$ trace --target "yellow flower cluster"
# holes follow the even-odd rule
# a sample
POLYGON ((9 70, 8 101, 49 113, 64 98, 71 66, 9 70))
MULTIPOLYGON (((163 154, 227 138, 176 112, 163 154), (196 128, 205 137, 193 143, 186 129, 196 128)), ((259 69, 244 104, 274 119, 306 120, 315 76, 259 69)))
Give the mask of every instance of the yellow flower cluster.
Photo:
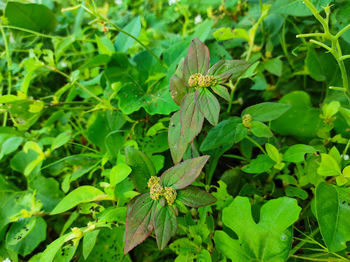
POLYGON ((172 205, 175 201, 176 199, 177 193, 175 189, 170 187, 166 187, 164 188, 159 184, 160 178, 155 176, 152 176, 149 180, 147 184, 150 189, 150 197, 154 200, 158 200, 162 195, 165 198, 168 204, 168 205, 172 205))
POLYGON ((242 121, 243 126, 248 127, 246 128, 250 128, 252 127, 251 120, 252 122, 252 118, 250 114, 245 114, 244 116, 243 114, 242 121))
POLYGON ((190 76, 190 77, 188 81, 189 86, 192 87, 196 88, 199 87, 208 87, 217 85, 218 82, 215 76, 203 75, 201 73, 197 73, 195 74, 190 76))

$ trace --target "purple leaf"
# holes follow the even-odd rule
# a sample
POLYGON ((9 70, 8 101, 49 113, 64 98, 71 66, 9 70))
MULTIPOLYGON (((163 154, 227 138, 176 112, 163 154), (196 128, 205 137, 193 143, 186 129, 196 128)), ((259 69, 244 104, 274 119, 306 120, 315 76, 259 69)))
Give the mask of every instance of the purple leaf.
POLYGON ((212 125, 216 126, 218 122, 219 118, 220 109, 220 105, 218 101, 214 95, 207 89, 203 88, 205 89, 197 89, 196 91, 196 95, 198 95, 198 107, 200 111, 204 116, 212 125))
POLYGON ((155 204, 156 202, 150 198, 149 193, 146 193, 136 197, 136 200, 129 203, 126 221, 125 241, 124 250, 125 255, 136 246, 145 240, 150 234, 153 230, 154 227, 153 222, 153 213, 156 206, 155 204))
POLYGON ((190 76, 197 73, 202 73, 200 74, 206 75, 209 67, 209 57, 210 59, 208 47, 204 44, 197 38, 194 38, 191 43, 189 48, 188 53, 185 59, 183 69, 183 78, 186 84, 190 76))
POLYGON ((154 220, 155 232, 157 243, 159 249, 164 249, 171 237, 175 235, 177 228, 177 221, 175 213, 170 206, 167 205, 163 206, 159 203, 155 211, 154 220))
POLYGON ((202 169, 208 160, 210 156, 206 155, 204 156, 198 157, 191 159, 185 161, 165 171, 161 176, 160 182, 163 186, 170 187, 177 189, 181 189, 186 187, 192 183, 200 174, 202 169))
POLYGON ((242 75, 246 70, 250 67, 251 63, 247 61, 241 60, 221 60, 215 64, 209 69, 208 74, 216 76, 218 79, 219 83, 223 83, 227 81, 229 79, 235 79, 242 75))
POLYGON ((199 207, 206 206, 212 204, 216 202, 216 198, 209 193, 205 191, 193 186, 190 186, 186 188, 178 191, 177 200, 181 201, 184 204, 190 207, 198 208, 199 207))
POLYGON ((202 128, 204 120, 204 117, 200 111, 196 102, 194 93, 190 93, 185 96, 182 102, 180 111, 181 125, 181 135, 183 136, 186 143, 190 143, 200 132, 202 128))
POLYGON ((169 124, 168 135, 168 142, 171 154, 173 161, 176 165, 178 163, 182 160, 184 153, 185 153, 188 146, 188 142, 185 142, 184 136, 181 135, 181 126, 180 115, 180 111, 179 111, 175 113, 174 113, 170 120, 169 124))

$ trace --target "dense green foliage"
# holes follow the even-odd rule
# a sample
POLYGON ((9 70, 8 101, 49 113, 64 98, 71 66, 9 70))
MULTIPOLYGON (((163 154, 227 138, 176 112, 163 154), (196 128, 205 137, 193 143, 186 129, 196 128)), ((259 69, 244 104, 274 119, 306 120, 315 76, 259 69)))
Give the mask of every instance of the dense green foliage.
POLYGON ((49 0, 17 1, 0 1, 0 261, 56 262, 61 261, 231 261, 235 262, 330 261, 350 261, 350 188, 350 162, 348 151, 350 144, 350 89, 349 85, 350 31, 350 2, 345 0, 205 0, 201 1, 179 0, 159 1, 129 0, 49 0))

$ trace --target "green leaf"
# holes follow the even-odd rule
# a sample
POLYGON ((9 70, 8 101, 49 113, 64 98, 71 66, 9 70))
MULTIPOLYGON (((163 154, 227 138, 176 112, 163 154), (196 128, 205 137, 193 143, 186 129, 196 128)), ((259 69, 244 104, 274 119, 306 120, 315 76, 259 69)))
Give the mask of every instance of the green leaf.
POLYGON ((189 159, 165 171, 161 176, 160 182, 163 186, 170 187, 177 189, 181 189, 186 187, 192 183, 200 174, 202 169, 208 160, 210 156, 206 155, 199 157, 189 159))
POLYGON ((58 238, 49 244, 46 248, 42 254, 40 258, 40 262, 52 262, 55 256, 58 251, 66 241, 67 239, 71 234, 72 233, 68 233, 58 238))
POLYGON ((236 131, 234 137, 234 143, 237 143, 243 140, 248 134, 248 128, 244 127, 242 123, 238 123, 240 124, 237 124, 236 131))
POLYGON ((173 161, 175 164, 179 163, 182 159, 185 153, 188 146, 188 143, 186 143, 183 135, 181 135, 181 128, 180 111, 179 111, 175 113, 174 113, 170 120, 169 124, 168 135, 168 142, 171 154, 173 161))
POLYGON ((101 230, 94 230, 96 231, 92 231, 85 234, 83 240, 83 256, 85 260, 88 258, 96 243, 97 238, 100 231, 101 230))
POLYGON ((125 236, 124 253, 126 254, 136 246, 145 240, 150 234, 153 230, 154 226, 153 221, 153 216, 154 210, 156 206, 156 202, 151 199, 148 193, 142 195, 137 197, 135 201, 130 202, 128 206, 128 211, 126 221, 126 229, 125 236))
POLYGON ((12 136, 4 141, 1 146, 0 155, 0 159, 4 158, 3 157, 3 156, 8 155, 12 153, 18 149, 18 148, 22 143, 24 139, 21 137, 16 136, 12 136))
POLYGON ((173 210, 167 205, 163 206, 160 204, 158 204, 155 210, 154 217, 154 224, 155 232, 158 248, 162 250, 165 248, 169 241, 171 237, 175 235, 177 228, 177 219, 175 214, 173 210))
MULTIPOLYGON (((114 45, 116 50, 120 52, 127 52, 128 50, 133 44, 135 40, 129 36, 121 32, 117 35, 114 45)), ((136 38, 140 35, 141 29, 141 21, 140 16, 137 16, 128 23, 123 29, 126 32, 130 34, 136 38)))
POLYGON ((308 198, 308 194, 307 191, 303 190, 302 188, 291 186, 287 186, 285 190, 286 196, 291 197, 297 197, 303 200, 306 200, 308 198))
POLYGON ((346 242, 350 240, 350 223, 349 219, 350 213, 349 205, 350 201, 350 192, 348 188, 335 187, 324 182, 321 182, 316 189, 316 198, 315 208, 318 222, 323 239, 330 252, 337 252, 346 248, 346 242))
POLYGON ((341 175, 341 170, 337 162, 332 156, 328 154, 322 153, 321 156, 321 161, 320 165, 317 170, 317 173, 322 176, 336 176, 341 175))
POLYGON ((266 142, 265 147, 266 151, 268 155, 271 159, 277 163, 280 163, 282 160, 282 154, 280 154, 278 150, 274 145, 267 143, 266 142))
POLYGON ((247 61, 243 60, 221 60, 215 64, 209 69, 208 73, 209 75, 213 75, 217 77, 219 81, 219 83, 223 83, 227 81, 229 79, 236 79, 240 76, 245 72, 246 72, 251 65, 251 63, 247 61))
POLYGON ((115 51, 115 49, 112 42, 109 38, 105 37, 100 37, 96 35, 95 36, 95 37, 99 53, 102 55, 107 55, 111 56, 115 51))
POLYGON ((174 74, 173 75, 170 79, 170 83, 169 84, 171 96, 177 105, 180 105, 183 98, 187 93, 188 92, 188 88, 186 86, 182 77, 182 74, 184 59, 182 59, 179 64, 174 74))
POLYGON ((130 175, 131 178, 136 188, 141 192, 147 192, 148 190, 147 183, 150 177, 156 175, 155 167, 149 157, 140 151, 137 150, 132 147, 126 147, 125 150, 126 161, 127 165, 131 167, 132 171, 130 175))
POLYGON ((279 77, 282 75, 282 71, 283 65, 282 60, 281 62, 280 58, 272 58, 274 59, 270 59, 265 62, 264 63, 263 65, 265 70, 266 70, 272 74, 273 74, 279 77))
POLYGON ((5 16, 8 20, 9 25, 31 30, 39 32, 46 32, 46 33, 54 31, 56 25, 56 21, 54 13, 45 5, 28 3, 22 3, 18 2, 8 1, 5 10, 5 16))
POLYGON ((223 209, 223 215, 222 219, 223 223, 237 234, 238 240, 232 239, 223 231, 216 231, 214 238, 217 248, 227 257, 236 262, 256 261, 255 260, 270 262, 286 261, 288 257, 292 241, 291 231, 287 229, 297 221, 301 209, 298 205, 295 199, 284 197, 267 201, 261 208, 260 213, 260 220, 257 224, 253 219, 249 199, 245 197, 237 196, 229 206, 223 209))
POLYGON ((205 206, 210 205, 216 202, 216 198, 209 193, 196 187, 192 186, 189 186, 186 188, 178 191, 177 198, 177 199, 187 206, 196 208, 205 206))
POLYGON ((194 93, 191 93, 186 95, 182 101, 180 112, 181 120, 181 135, 183 136, 186 143, 190 143, 200 132, 202 128, 204 117, 200 111, 197 104, 196 98, 194 93))
POLYGON ((23 256, 24 257, 29 254, 37 248, 40 243, 46 239, 46 224, 45 220, 41 217, 32 217, 30 218, 26 218, 20 221, 18 221, 12 224, 6 236, 6 248, 14 252, 23 256))
POLYGON ((201 152, 212 150, 224 145, 229 144, 233 144, 235 135, 236 133, 236 128, 239 123, 241 123, 241 119, 237 117, 233 117, 231 118, 230 118, 220 122, 217 126, 213 127, 208 133, 206 137, 201 144, 200 149, 201 152))
POLYGON ((71 138, 71 133, 69 130, 58 135, 53 141, 51 145, 51 150, 54 150, 60 147, 68 142, 71 138))
POLYGON ((213 125, 216 126, 218 122, 220 111, 220 105, 218 101, 214 95, 207 89, 203 89, 198 91, 196 91, 198 107, 201 112, 206 119, 213 125))
POLYGON ((242 171, 247 172, 245 173, 257 174, 266 172, 271 168, 273 167, 274 163, 274 162, 271 158, 266 155, 260 154, 248 164, 242 167, 242 171))
POLYGON ((222 28, 217 29, 213 34, 216 40, 220 41, 232 39, 243 39, 249 41, 249 37, 248 33, 245 29, 241 28, 236 28, 233 30, 230 28, 226 27, 222 27, 222 28))
POLYGON ((291 106, 289 110, 277 119, 271 123, 271 129, 275 132, 281 135, 290 135, 302 139, 307 139, 316 137, 316 135, 321 126, 322 122, 319 116, 320 114, 320 109, 312 107, 310 96, 306 92, 302 91, 294 91, 284 96, 279 102, 285 105, 287 104, 291 106))
MULTIPOLYGON (((297 16, 309 16, 313 14, 311 12, 304 3, 298 0, 278 0, 273 3, 273 4, 270 10, 270 13, 274 13, 286 15, 297 16)), ((319 11, 323 8, 320 7, 324 7, 332 2, 332 0, 312 0, 313 3, 319 11)))
POLYGON ((118 164, 111 169, 110 176, 110 185, 113 187, 124 180, 132 171, 132 170, 128 165, 124 164, 118 164))
POLYGON ((194 38, 191 43, 186 57, 184 61, 183 70, 183 78, 186 84, 191 75, 193 75, 197 73, 202 73, 200 74, 206 75, 209 67, 209 51, 207 46, 201 42, 198 38, 194 38))
POLYGON ((264 137, 268 138, 273 136, 272 132, 271 131, 268 126, 267 127, 264 123, 257 121, 253 121, 251 122, 252 126, 251 131, 256 137, 264 137))
POLYGON ((313 147, 308 145, 301 144, 298 144, 290 146, 284 154, 284 161, 296 163, 299 163, 304 161, 304 155, 308 153, 314 153, 318 151, 313 147))
POLYGON ((81 186, 77 188, 64 197, 58 204, 51 212, 50 214, 53 215, 61 213, 66 211, 74 207, 79 204, 84 203, 95 201, 99 200, 100 197, 105 195, 102 191, 92 186, 86 186, 81 186))
POLYGON ((224 99, 229 102, 231 99, 230 95, 226 87, 225 87, 221 85, 217 85, 213 87, 211 87, 214 92, 215 93, 224 99))
POLYGON ((251 115, 253 120, 265 122, 270 121, 277 119, 281 116, 291 108, 291 106, 287 104, 268 102, 264 102, 249 107, 243 110, 241 114, 241 116, 246 115, 244 114, 249 114, 251 115))

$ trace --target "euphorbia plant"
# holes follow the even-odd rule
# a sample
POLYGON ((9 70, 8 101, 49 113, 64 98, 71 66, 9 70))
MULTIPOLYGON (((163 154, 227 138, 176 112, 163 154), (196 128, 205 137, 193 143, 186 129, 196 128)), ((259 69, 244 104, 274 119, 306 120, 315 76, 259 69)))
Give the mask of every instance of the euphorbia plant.
POLYGON ((159 177, 155 176, 151 176, 148 181, 149 192, 137 196, 129 202, 127 213, 124 252, 127 253, 137 245, 144 241, 154 230, 158 246, 161 250, 166 246, 172 236, 176 233, 177 227, 177 211, 176 206, 178 201, 190 207, 199 207, 208 205, 213 203, 217 200, 211 194, 194 186, 190 186, 195 179, 200 175, 202 169, 210 156, 203 156, 187 160, 167 170, 159 177))
POLYGON ((228 101, 232 100, 225 84, 231 79, 237 78, 245 72, 251 64, 249 62, 241 60, 221 60, 209 68, 209 63, 210 57, 208 47, 195 37, 190 46, 186 58, 182 59, 178 66, 176 71, 170 80, 170 90, 173 100, 180 106, 180 110, 172 116, 169 127, 169 145, 174 163, 180 162, 188 146, 200 132, 205 118, 213 125, 217 125, 219 119, 220 107, 219 102, 211 91, 228 101))

